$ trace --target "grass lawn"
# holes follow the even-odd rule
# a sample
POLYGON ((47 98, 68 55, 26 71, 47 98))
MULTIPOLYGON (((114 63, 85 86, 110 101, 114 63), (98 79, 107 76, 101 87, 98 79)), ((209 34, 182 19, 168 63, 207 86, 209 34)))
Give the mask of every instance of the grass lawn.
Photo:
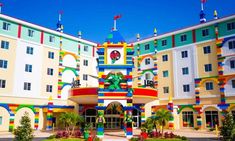
POLYGON ((42 141, 86 141, 83 139, 72 138, 64 139, 60 139, 54 138, 56 139, 47 139, 42 141))
POLYGON ((156 139, 152 138, 150 139, 146 139, 146 141, 183 141, 180 139, 160 139, 154 138, 156 139))

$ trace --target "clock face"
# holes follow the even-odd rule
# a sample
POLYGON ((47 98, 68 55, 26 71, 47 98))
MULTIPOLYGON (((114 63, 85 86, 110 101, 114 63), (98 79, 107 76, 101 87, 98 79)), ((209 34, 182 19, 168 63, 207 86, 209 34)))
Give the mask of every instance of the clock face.
POLYGON ((115 50, 114 50, 110 53, 110 57, 112 61, 112 65, 113 64, 122 57, 121 56, 121 55, 119 51, 115 50))

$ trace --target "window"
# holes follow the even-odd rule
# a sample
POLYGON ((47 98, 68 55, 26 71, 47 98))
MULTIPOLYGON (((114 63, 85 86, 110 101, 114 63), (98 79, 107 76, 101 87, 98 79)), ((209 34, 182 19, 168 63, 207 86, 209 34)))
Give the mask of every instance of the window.
POLYGON ((188 56, 188 52, 186 51, 182 51, 181 54, 182 58, 187 58, 188 56))
POLYGON ((183 123, 183 127, 194 127, 194 121, 193 112, 191 111, 184 111, 183 113, 182 111, 183 123))
POLYGON ((202 36, 204 37, 209 35, 209 29, 206 29, 202 30, 202 36))
POLYGON ((29 37, 33 37, 34 35, 34 31, 30 29, 28 29, 28 35, 29 37))
POLYGON ((27 54, 31 54, 32 56, 33 52, 33 47, 31 47, 27 46, 26 51, 27 54))
POLYGON ((235 80, 232 80, 232 88, 235 88, 235 80))
POLYGON ((145 76, 145 80, 150 80, 150 73, 146 73, 145 76))
POLYGON ((163 93, 169 93, 169 87, 163 87, 163 93))
POLYGON ((84 46, 84 51, 87 52, 88 52, 88 46, 84 46))
POLYGON ((149 44, 146 44, 145 46, 145 50, 149 50, 150 48, 149 44))
POLYGON ((8 61, 6 60, 0 60, 0 68, 5 68, 6 70, 8 63, 8 61))
POLYGON ((213 82, 206 82, 206 90, 213 90, 213 82))
POLYGON ((3 30, 9 31, 10 29, 11 24, 6 22, 3 22, 3 28, 2 26, 3 30))
POLYGON ((48 58, 53 59, 54 59, 54 52, 49 51, 48 54, 48 58))
POLYGON ((53 69, 51 68, 47 68, 47 75, 53 75, 53 69))
POLYGON ((218 112, 216 111, 205 111, 206 119, 206 127, 209 128, 215 128, 216 123, 219 127, 219 125, 218 112))
POLYGON ((235 39, 234 41, 230 41, 228 42, 229 48, 230 49, 235 49, 235 39))
POLYGON ((50 35, 49 38, 49 42, 55 42, 55 36, 50 35))
POLYGON ((162 40, 162 46, 166 46, 167 44, 167 40, 162 40))
POLYGON ((6 80, 4 80, 0 79, 0 88, 5 88, 6 86, 6 80))
POLYGON ((7 41, 1 41, 1 48, 5 49, 9 49, 9 42, 7 41))
POLYGON ((190 92, 190 85, 188 83, 187 85, 183 85, 183 92, 190 92))
POLYGON ((84 66, 88 66, 88 60, 83 60, 83 64, 84 66))
POLYGON ((46 92, 52 92, 52 85, 46 85, 46 92))
POLYGON ((166 61, 168 61, 168 55, 163 55, 162 58, 163 62, 166 61))
POLYGON ((235 60, 231 60, 230 63, 230 67, 231 69, 235 69, 235 60))
POLYGON ((28 64, 26 64, 25 67, 25 72, 32 72, 32 65, 28 64))
POLYGON ((26 90, 30 91, 31 89, 31 83, 27 82, 24 82, 24 90, 26 90))
POLYGON ((87 74, 83 74, 83 80, 87 81, 88 79, 88 75, 87 74))
POLYGON ((210 64, 206 64, 204 65, 205 69, 205 72, 209 72, 212 71, 212 65, 210 64))
POLYGON ((148 59, 145 59, 145 65, 149 65, 150 63, 150 58, 146 58, 148 59))
POLYGON ((0 125, 2 125, 2 116, 0 116, 0 125))
POLYGON ((232 23, 228 23, 227 26, 227 30, 229 31, 235 29, 235 22, 230 22, 232 23))
POLYGON ((185 34, 180 36, 181 42, 183 42, 187 40, 187 36, 185 34))
POLYGON ((168 71, 163 71, 163 77, 168 77, 168 71))
POLYGON ((206 46, 204 47, 203 48, 204 54, 208 54, 211 53, 211 49, 210 46, 206 46))
POLYGON ((189 70, 188 67, 184 67, 186 68, 182 68, 182 74, 184 75, 188 75, 189 74, 189 70))

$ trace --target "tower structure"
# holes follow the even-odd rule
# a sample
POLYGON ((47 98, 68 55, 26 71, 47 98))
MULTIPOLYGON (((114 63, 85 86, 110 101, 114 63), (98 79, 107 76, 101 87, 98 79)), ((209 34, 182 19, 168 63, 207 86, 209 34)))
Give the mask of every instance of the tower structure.
MULTIPOLYGON (((134 54, 133 46, 129 46, 121 35, 118 31, 116 27, 116 19, 114 18, 115 22, 114 23, 114 27, 106 39, 103 45, 97 47, 98 50, 97 53, 99 57, 98 60, 98 75, 99 79, 98 98, 98 105, 96 108, 98 111, 99 119, 103 119, 104 111, 111 102, 117 102, 121 104, 123 108, 124 116, 123 122, 124 124, 124 130, 127 138, 131 138, 133 134, 132 131, 132 116, 133 104, 132 99, 133 95, 132 84, 132 70, 134 66, 132 59, 132 57, 134 54)), ((104 135, 104 121, 98 120, 97 136, 101 139, 104 135)))

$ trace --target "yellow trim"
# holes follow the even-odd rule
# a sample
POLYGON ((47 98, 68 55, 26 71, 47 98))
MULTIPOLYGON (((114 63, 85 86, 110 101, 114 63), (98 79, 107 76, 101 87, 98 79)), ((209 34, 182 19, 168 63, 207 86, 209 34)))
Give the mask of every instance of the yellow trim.
POLYGON ((126 64, 126 44, 123 45, 124 51, 124 64, 126 64))

